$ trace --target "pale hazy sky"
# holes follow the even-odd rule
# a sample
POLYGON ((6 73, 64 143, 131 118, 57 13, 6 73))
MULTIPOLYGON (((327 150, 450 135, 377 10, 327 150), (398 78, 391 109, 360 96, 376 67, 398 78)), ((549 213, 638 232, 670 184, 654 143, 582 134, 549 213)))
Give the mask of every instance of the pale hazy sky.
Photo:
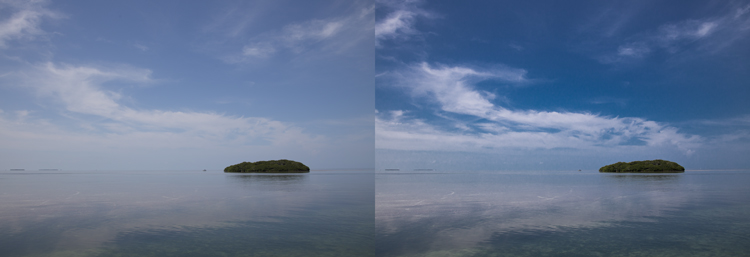
POLYGON ((313 169, 342 168, 371 168, 374 164, 374 7, 371 1, 26 1, 1 0, 0 5, 0 169, 24 168, 93 169, 220 169, 239 162, 286 158, 303 162, 313 169))

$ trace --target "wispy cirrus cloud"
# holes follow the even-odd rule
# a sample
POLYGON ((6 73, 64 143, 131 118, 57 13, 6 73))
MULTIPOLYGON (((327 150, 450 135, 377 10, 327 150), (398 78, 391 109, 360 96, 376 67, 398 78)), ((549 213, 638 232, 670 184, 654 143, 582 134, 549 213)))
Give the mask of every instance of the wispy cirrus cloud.
POLYGON ((404 88, 412 95, 422 97, 439 105, 440 110, 449 114, 470 115, 475 121, 455 126, 465 128, 456 133, 455 129, 437 125, 436 121, 409 117, 408 111, 398 110, 380 113, 376 121, 376 146, 380 149, 411 150, 472 151, 482 151, 499 148, 542 149, 567 148, 578 149, 640 145, 651 146, 671 146, 688 155, 694 152, 701 142, 701 137, 682 133, 676 128, 656 122, 634 117, 623 118, 617 117, 607 117, 589 113, 543 111, 531 110, 512 110, 493 103, 494 94, 477 90, 473 84, 486 80, 495 79, 513 83, 521 83, 528 80, 525 76, 525 70, 509 68, 483 71, 459 66, 442 66, 434 67, 422 62, 395 76, 394 84, 404 88))
POLYGON ((320 138, 303 132, 301 128, 270 119, 258 117, 234 117, 208 112, 190 112, 152 109, 145 110, 128 107, 120 102, 122 96, 119 92, 106 89, 108 84, 117 83, 136 85, 154 83, 150 70, 125 66, 115 67, 98 67, 45 63, 26 70, 12 73, 7 76, 11 83, 29 89, 46 102, 60 104, 69 115, 77 116, 88 133, 103 135, 117 135, 124 137, 149 134, 155 136, 161 135, 165 138, 180 138, 186 142, 203 142, 211 141, 215 144, 242 145, 263 144, 269 145, 315 144, 320 138))
POLYGON ((357 44, 360 40, 365 40, 371 37, 373 22, 373 6, 367 6, 359 9, 349 15, 324 19, 314 19, 298 23, 288 24, 279 30, 267 32, 249 40, 243 46, 239 55, 234 55, 224 58, 227 62, 243 62, 268 58, 283 52, 299 53, 313 49, 331 53, 342 52, 357 44))
POLYGON ((420 34, 420 32, 415 28, 415 24, 418 18, 434 18, 436 15, 420 8, 419 5, 422 1, 399 1, 379 0, 375 3, 379 6, 377 7, 387 10, 386 16, 378 21, 375 25, 376 46, 380 46, 379 42, 385 40, 402 39, 406 39, 412 36, 420 34))
POLYGON ((480 116, 484 116, 493 106, 491 102, 496 96, 489 92, 476 91, 471 88, 471 83, 486 80, 498 80, 518 84, 530 82, 526 77, 527 70, 505 67, 501 67, 482 71, 465 67, 453 66, 455 67, 441 66, 434 68, 425 62, 412 66, 403 72, 396 72, 391 75, 396 78, 395 84, 409 89, 414 96, 428 96, 438 101, 444 111, 480 116))
POLYGON ((616 63, 645 58, 655 51, 661 50, 673 53, 678 51, 686 45, 693 44, 709 52, 719 51, 741 38, 747 37, 750 32, 750 5, 737 6, 724 15, 700 19, 693 19, 661 25, 656 29, 619 45, 616 52, 603 55, 598 58, 602 63, 616 63))
POLYGON ((47 1, 14 1, 6 0, 0 2, 0 10, 8 8, 11 13, 7 18, 0 19, 0 48, 7 48, 10 41, 19 40, 30 40, 47 34, 40 26, 44 20, 51 19, 57 19, 62 17, 62 15, 46 8, 47 1))

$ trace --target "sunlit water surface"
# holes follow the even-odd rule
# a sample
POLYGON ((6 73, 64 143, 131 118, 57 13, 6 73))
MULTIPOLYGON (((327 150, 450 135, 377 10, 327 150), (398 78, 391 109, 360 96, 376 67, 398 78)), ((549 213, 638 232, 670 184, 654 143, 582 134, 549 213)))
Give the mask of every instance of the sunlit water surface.
POLYGON ((68 171, 37 172, 33 171, 0 171, 0 256, 287 256, 374 256, 374 174, 370 171, 316 171, 306 174, 226 174, 221 172, 179 171, 100 171, 94 172, 68 171))
POLYGON ((544 172, 376 172, 376 256, 750 256, 750 171, 690 171, 680 174, 601 174, 597 172, 544 172))

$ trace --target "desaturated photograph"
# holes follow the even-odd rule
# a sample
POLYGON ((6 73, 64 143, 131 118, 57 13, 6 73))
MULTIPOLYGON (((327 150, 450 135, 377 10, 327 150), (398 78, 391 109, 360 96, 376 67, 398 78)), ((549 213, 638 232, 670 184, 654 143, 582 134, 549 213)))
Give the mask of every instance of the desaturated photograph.
POLYGON ((147 256, 374 256, 374 3, 370 1, 106 1, 0 0, 0 257, 147 256))

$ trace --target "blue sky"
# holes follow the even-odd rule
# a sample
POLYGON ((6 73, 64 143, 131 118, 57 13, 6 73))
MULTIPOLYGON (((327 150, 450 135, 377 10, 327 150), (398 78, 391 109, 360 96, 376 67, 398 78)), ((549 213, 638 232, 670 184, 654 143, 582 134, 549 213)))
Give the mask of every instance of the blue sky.
POLYGON ((370 1, 27 1, 1 0, 0 5, 0 169, 25 168, 96 169, 219 169, 238 162, 285 158, 300 161, 315 169, 342 168, 371 168, 374 164, 374 21, 374 5, 370 1))
POLYGON ((745 1, 471 1, 403 1, 377 0, 375 15, 376 169, 395 168, 409 169, 414 168, 491 170, 557 170, 596 169, 608 163, 658 158, 675 161, 690 169, 746 169, 750 167, 750 74, 750 5, 745 1))

